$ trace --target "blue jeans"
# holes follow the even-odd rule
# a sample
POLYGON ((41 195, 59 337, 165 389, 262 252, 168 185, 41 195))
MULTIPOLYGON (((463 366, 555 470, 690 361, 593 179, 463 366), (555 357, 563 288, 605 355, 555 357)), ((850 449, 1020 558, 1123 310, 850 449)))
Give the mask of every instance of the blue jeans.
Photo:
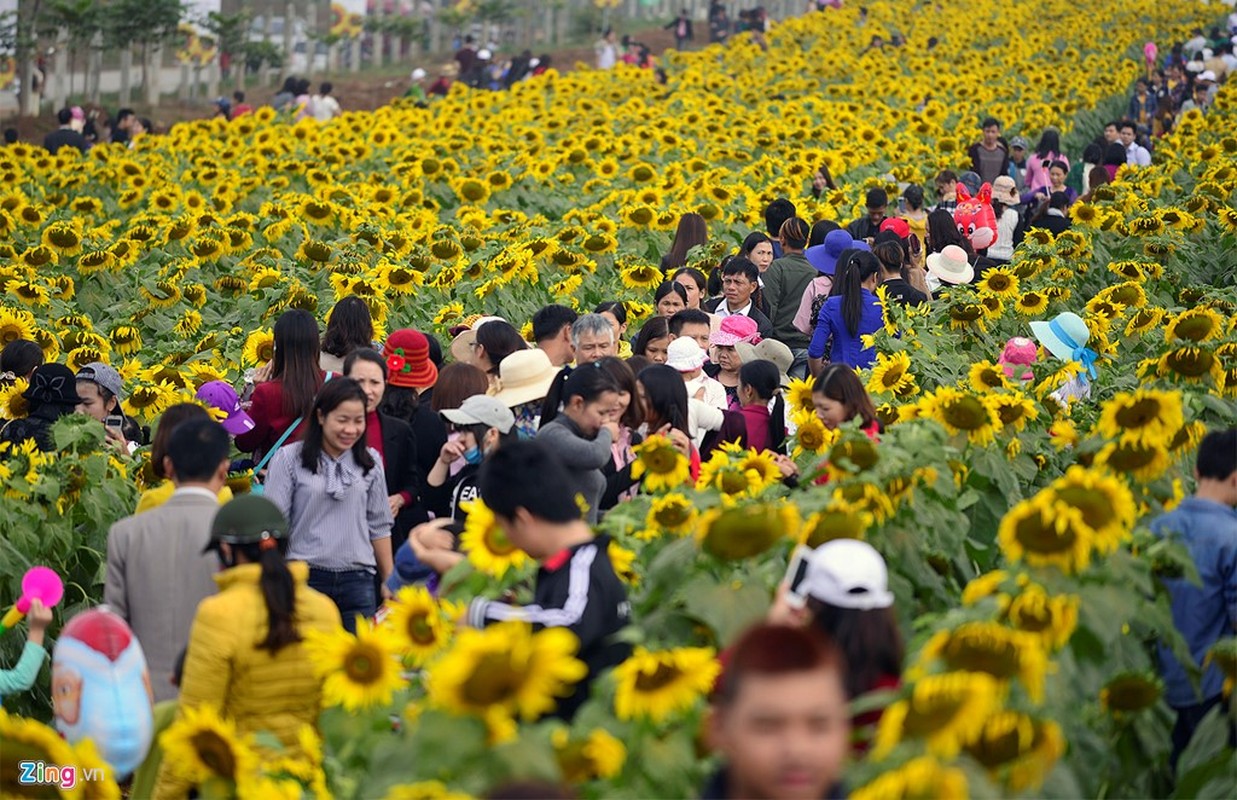
POLYGON ((364 570, 334 572, 311 567, 308 582, 310 587, 322 593, 335 602, 342 616, 344 628, 351 633, 356 633, 356 614, 372 619, 377 607, 374 574, 364 570))

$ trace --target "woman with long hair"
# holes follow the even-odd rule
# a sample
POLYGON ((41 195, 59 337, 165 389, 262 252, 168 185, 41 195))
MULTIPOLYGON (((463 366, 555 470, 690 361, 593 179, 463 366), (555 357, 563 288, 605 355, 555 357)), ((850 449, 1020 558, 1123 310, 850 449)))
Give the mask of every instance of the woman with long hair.
POLYGON ((952 213, 947 210, 938 208, 927 215, 927 240, 925 244, 925 255, 941 252, 944 248, 950 245, 955 245, 967 252, 968 260, 973 261, 975 256, 974 250, 969 240, 959 230, 952 213))
POLYGON ((603 494, 600 507, 603 512, 614 506, 619 502, 635 495, 634 487, 636 483, 631 477, 631 466, 635 460, 634 447, 640 444, 643 439, 638 430, 644 421, 644 411, 640 403, 635 373, 626 362, 615 357, 605 357, 598 362, 618 384, 617 400, 611 412, 611 420, 615 422, 618 434, 611 446, 611 460, 601 468, 606 481, 606 488, 603 494))
POLYGON ((323 371, 339 372, 343 371, 343 360, 353 351, 362 348, 369 348, 373 346, 374 329, 370 309, 360 297, 350 296, 342 299, 332 308, 321 343, 320 366, 323 371))
POLYGON ((290 520, 290 558, 309 564, 309 585, 332 599, 340 609, 346 629, 355 633, 357 615, 372 617, 376 610, 375 574, 385 582, 394 568, 390 534, 394 523, 380 454, 366 444, 367 395, 353 378, 339 377, 325 384, 311 407, 303 440, 281 449, 271 462, 265 494, 290 520))
POLYGON ((366 424, 365 435, 368 446, 378 453, 383 466, 389 505, 394 521, 391 543, 393 553, 404 543, 416 517, 411 513, 419 501, 421 480, 417 460, 417 442, 412 428, 406 421, 381 412, 380 407, 388 386, 389 364, 380 353, 370 348, 361 348, 351 352, 344 361, 344 374, 359 383, 366 397, 366 424))
POLYGON ((301 309, 291 309, 281 314, 274 327, 274 355, 270 364, 269 379, 255 386, 248 413, 254 424, 254 429, 235 437, 238 450, 259 456, 271 450, 288 429, 293 428, 281 446, 286 446, 299 440, 305 431, 308 414, 324 381, 324 375, 319 365, 320 351, 318 323, 309 312, 301 309))
POLYGON ((631 345, 624 337, 628 329, 628 316, 624 303, 612 300, 599 303, 594 309, 594 313, 602 316, 609 322, 614 330, 615 348, 615 353, 618 357, 625 358, 632 356, 631 345))
POLYGON ((662 258, 660 266, 663 271, 673 271, 683 267, 686 263, 688 252, 694 247, 706 244, 708 239, 708 228, 706 220, 698 213, 691 212, 683 214, 680 218, 669 252, 662 258))
POLYGON ((633 354, 647 358, 651 363, 662 364, 666 363, 668 355, 668 348, 672 338, 669 328, 668 317, 662 316, 657 316, 649 319, 642 328, 633 345, 633 354))
MULTIPOLYGON (((775 256, 774 244, 772 238, 761 232, 751 232, 743 241, 738 256, 751 261, 756 267, 761 276, 767 271, 774 260, 775 256)), ((769 309, 764 297, 762 279, 758 279, 758 285, 751 298, 754 306, 767 316, 769 309)))
POLYGON ((675 281, 665 281, 657 287, 654 297, 654 306, 658 316, 668 319, 678 312, 687 308, 687 293, 683 285, 675 281))
POLYGON ((1049 171, 1055 161, 1065 164, 1065 173, 1069 173, 1069 160, 1061 153, 1059 132, 1056 128, 1048 127, 1042 133, 1033 153, 1028 156, 1025 181, 1026 191, 1034 194, 1051 186, 1049 171))
POLYGON ((822 307, 809 348, 809 359, 813 376, 819 374, 823 369, 827 343, 829 348, 831 362, 849 364, 857 368, 869 367, 875 357, 874 347, 863 347, 862 336, 877 332, 883 325, 883 313, 879 302, 874 293, 881 279, 880 261, 871 252, 858 252, 839 271, 831 294, 822 307))
POLYGON ((486 373, 492 385, 497 381, 502 360, 512 353, 523 349, 527 349, 528 345, 516 328, 509 323, 501 320, 494 320, 481 325, 476 331, 476 341, 474 345, 473 363, 486 373))
POLYGON ((586 518, 590 524, 597 523, 607 482, 602 470, 612 457, 611 446, 620 434, 612 412, 618 404, 620 385, 599 361, 573 370, 561 384, 561 411, 542 418, 542 425, 535 438, 554 452, 567 469, 571 484, 555 489, 583 497, 587 509, 586 518))
POLYGON ((42 348, 34 341, 22 339, 17 339, 6 344, 0 354, 0 387, 6 387, 15 383, 19 379, 28 381, 36 368, 44 363, 45 357, 42 348))
MULTIPOLYGON (((262 732, 276 737, 286 757, 307 758, 301 733, 305 726, 316 728, 322 708, 322 683, 304 646, 311 633, 339 631, 341 614, 332 602, 308 584, 309 567, 289 557, 289 524, 273 502, 258 495, 244 495, 221 507, 212 524, 209 548, 217 554, 222 570, 214 577, 220 592, 201 601, 194 618, 180 682, 179 710, 209 706, 234 723, 242 737, 262 732)), ((157 780, 156 797, 184 796, 189 787, 180 786, 165 759, 157 780)))
POLYGON ((91 362, 80 368, 76 374, 76 390, 82 401, 77 407, 77 412, 91 417, 106 425, 109 417, 120 417, 120 428, 107 427, 107 438, 124 447, 130 455, 144 440, 144 432, 136 421, 126 415, 123 410, 123 379, 112 366, 98 362, 91 362))
POLYGON ((666 436, 676 448, 690 459, 693 480, 699 476, 700 455, 692 443, 689 422, 689 407, 686 386, 680 375, 672 368, 666 365, 652 365, 643 369, 637 376, 637 386, 640 404, 644 411, 644 428, 646 436, 657 435, 666 436))
POLYGON ((906 261, 906 250, 893 232, 883 232, 878 235, 876 243, 872 246, 872 252, 881 264, 881 285, 885 287, 888 298, 904 305, 919 305, 928 301, 927 293, 914 286, 908 279, 911 268, 906 261))
POLYGON ((860 419, 862 428, 873 439, 879 432, 880 427, 877 419, 875 407, 862 382, 853 368, 843 364, 829 364, 817 375, 812 388, 812 400, 816 415, 827 429, 834 430, 841 425, 856 418, 860 419))
POLYGON ((784 401, 780 392, 780 371, 775 363, 765 360, 754 360, 743 364, 740 370, 740 381, 738 392, 746 425, 749 447, 760 452, 779 450, 784 442, 786 430, 784 401))

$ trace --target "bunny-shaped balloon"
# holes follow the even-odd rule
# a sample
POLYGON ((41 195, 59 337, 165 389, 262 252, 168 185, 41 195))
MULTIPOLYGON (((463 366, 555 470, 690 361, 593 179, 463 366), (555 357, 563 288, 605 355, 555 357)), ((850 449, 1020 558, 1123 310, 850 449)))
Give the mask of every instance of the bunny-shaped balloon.
POLYGON ((996 242, 998 237, 995 214, 991 202, 991 185, 985 182, 981 187, 977 196, 972 198, 965 187, 959 183, 957 190, 957 205, 954 212, 954 219, 961 234, 969 240, 974 250, 984 250, 996 242))

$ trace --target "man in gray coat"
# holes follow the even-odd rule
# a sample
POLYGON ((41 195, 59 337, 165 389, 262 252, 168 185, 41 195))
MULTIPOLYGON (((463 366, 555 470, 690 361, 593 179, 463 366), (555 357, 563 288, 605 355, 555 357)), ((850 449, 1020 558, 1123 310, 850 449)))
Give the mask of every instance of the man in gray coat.
POLYGON ((186 647, 199 601, 217 591, 213 578, 219 566, 216 557, 202 552, 210 540, 211 525, 219 506, 218 493, 225 486, 229 465, 230 436, 218 423, 208 420, 192 420, 183 423, 172 432, 163 466, 176 489, 165 505, 115 522, 109 533, 104 601, 128 622, 137 637, 146 656, 156 703, 178 697, 172 678, 178 656, 186 647))

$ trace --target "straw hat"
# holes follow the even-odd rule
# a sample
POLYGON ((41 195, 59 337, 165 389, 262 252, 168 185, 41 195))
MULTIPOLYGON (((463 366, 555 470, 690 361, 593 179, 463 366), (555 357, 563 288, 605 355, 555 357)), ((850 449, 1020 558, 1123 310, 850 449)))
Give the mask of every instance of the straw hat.
POLYGON ((537 348, 512 353, 502 360, 499 367, 499 389, 494 397, 509 408, 545 398, 559 371, 552 363, 546 353, 537 348))
POLYGON ((780 386, 789 386, 790 380, 787 373, 794 361, 794 355, 787 345, 777 340, 765 339, 754 345, 746 342, 739 342, 734 346, 744 364, 757 360, 765 360, 773 363, 778 367, 780 386))
POLYGON ((484 316, 475 320, 470 327, 457 334, 450 345, 450 351, 454 359, 459 362, 472 364, 477 331, 483 324, 493 321, 505 321, 501 317, 491 316, 484 316))

